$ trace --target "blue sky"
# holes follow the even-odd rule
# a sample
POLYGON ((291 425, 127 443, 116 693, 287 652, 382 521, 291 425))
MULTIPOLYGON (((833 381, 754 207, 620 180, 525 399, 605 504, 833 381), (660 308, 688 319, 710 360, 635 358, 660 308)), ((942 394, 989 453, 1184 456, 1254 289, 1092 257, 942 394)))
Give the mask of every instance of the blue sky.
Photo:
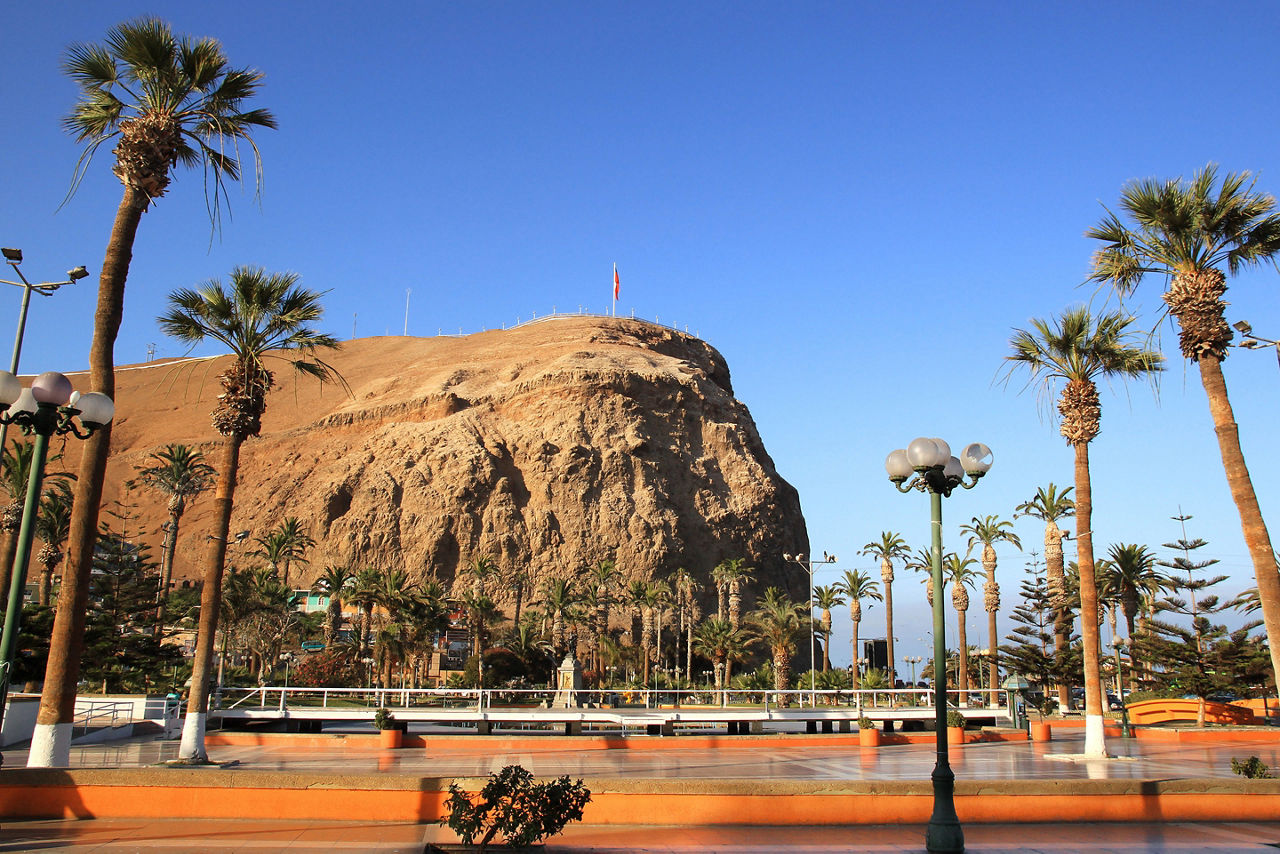
MULTIPOLYGON (((69 42, 99 40, 110 25, 150 11, 180 32, 219 37, 233 62, 266 72, 261 104, 275 110, 281 129, 259 135, 266 177, 262 203, 234 188, 231 214, 212 241, 198 173, 182 173, 140 226, 116 358, 123 363, 182 353, 153 324, 168 292, 249 264, 295 271, 327 296, 330 330, 343 337, 401 333, 410 288, 409 334, 474 332, 553 311, 607 310, 612 263, 623 277, 619 312, 689 327, 723 352, 780 473, 800 490, 813 550, 839 554, 840 569, 872 566, 855 551, 887 529, 923 546, 929 529, 926 498, 898 495, 884 477, 884 455, 921 434, 990 444, 997 462, 987 481, 947 502, 947 538, 972 515, 1008 514, 1046 482, 1070 485, 1072 455, 1032 393, 996 382, 1011 330, 1093 296, 1083 281, 1092 247, 1083 235, 1131 178, 1188 175, 1208 162, 1259 173, 1261 189, 1280 193, 1275 45, 1280 8, 1272 4, 724 3, 232 3, 218 5, 42 2, 10 12, 0 53, 0 86, 6 107, 0 243, 25 249, 27 275, 50 280, 83 263, 95 276, 33 306, 22 366, 30 371, 86 365, 96 277, 120 191, 104 150, 73 199, 60 209, 78 152, 58 123, 76 97, 58 65, 69 42)), ((1175 337, 1166 326, 1160 342, 1172 361, 1156 397, 1147 385, 1103 390, 1103 433, 1093 445, 1095 543, 1171 541, 1179 506, 1232 579, 1222 586, 1230 595, 1254 583, 1197 373, 1178 358, 1175 337)), ((1225 370, 1264 514, 1280 505, 1280 466, 1271 441, 1280 378, 1273 352, 1233 351, 1225 370)), ((1249 319, 1260 335, 1280 337, 1274 269, 1233 280, 1229 320, 1249 319)), ((923 652, 927 616, 916 580, 898 576, 899 654, 923 652)), ((1006 609, 1014 603, 1024 557, 1008 547, 1000 553, 1006 609)), ((1155 281, 1131 303, 1145 330, 1156 325, 1159 287, 1155 281)), ((1042 549, 1039 524, 1018 521, 1026 548, 1042 549)), ((838 624, 835 657, 847 661, 847 616, 838 624)), ((862 635, 883 633, 879 607, 868 612, 862 635)), ((970 612, 971 638, 986 621, 976 607, 970 612)))

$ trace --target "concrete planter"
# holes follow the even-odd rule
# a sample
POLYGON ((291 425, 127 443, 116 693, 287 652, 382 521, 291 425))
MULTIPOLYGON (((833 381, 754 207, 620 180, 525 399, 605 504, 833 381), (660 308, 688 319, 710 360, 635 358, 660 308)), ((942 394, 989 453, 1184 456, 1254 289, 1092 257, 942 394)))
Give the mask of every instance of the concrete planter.
POLYGON ((1049 723, 1041 721, 1042 722, 1030 722, 1030 737, 1033 742, 1048 742, 1052 740, 1052 729, 1049 723))
POLYGON ((384 749, 397 749, 402 747, 404 732, 397 727, 387 729, 379 730, 380 742, 380 747, 384 749))
POLYGON ((859 743, 860 747, 876 747, 880 746, 882 742, 880 730, 870 727, 871 728, 859 729, 859 743))
POLYGON ((965 742, 965 731, 963 727, 947 727, 947 736, 948 744, 954 746, 963 745, 965 742))

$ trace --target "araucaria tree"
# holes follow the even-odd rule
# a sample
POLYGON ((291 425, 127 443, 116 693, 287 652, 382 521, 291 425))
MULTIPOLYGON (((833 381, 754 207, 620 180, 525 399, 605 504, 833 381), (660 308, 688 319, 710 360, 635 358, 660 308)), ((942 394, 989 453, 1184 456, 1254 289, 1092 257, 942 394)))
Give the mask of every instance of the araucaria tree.
POLYGON ((229 287, 215 279, 193 289, 181 289, 170 295, 170 310, 158 319, 161 329, 170 336, 193 345, 211 338, 229 348, 234 361, 219 377, 223 391, 212 415, 213 426, 225 438, 215 500, 214 529, 204 568, 200 617, 188 709, 179 752, 179 757, 190 762, 207 761, 204 740, 209 684, 227 543, 241 446, 246 439, 259 435, 268 393, 276 382, 266 363, 269 358, 282 359, 299 373, 324 381, 340 379, 334 369, 316 356, 319 350, 339 348, 337 339, 312 327, 323 315, 319 293, 302 288, 295 273, 266 273, 262 268, 239 267, 232 271, 229 287))
POLYGON ((1274 261, 1280 253, 1280 216, 1273 196, 1255 190, 1250 172, 1229 173, 1218 183, 1216 166, 1211 164, 1196 173, 1191 181, 1146 179, 1125 185, 1118 205, 1132 222, 1132 228, 1111 212, 1085 234, 1102 242, 1093 259, 1092 280, 1110 284, 1122 297, 1129 294, 1151 273, 1167 286, 1162 297, 1179 328, 1181 355, 1197 364, 1209 406, 1227 479, 1253 563, 1275 677, 1280 679, 1280 577, 1275 554, 1244 457, 1222 369, 1233 335, 1225 319, 1226 274, 1274 261))
POLYGON ((1149 377, 1164 367, 1161 354, 1131 342, 1130 327, 1135 319, 1117 310, 1094 317, 1086 307, 1069 309, 1052 322, 1039 319, 1032 320, 1033 331, 1016 330, 1011 340, 1010 370, 1023 366, 1031 373, 1031 381, 1047 390, 1063 384, 1057 407, 1061 418, 1060 433, 1074 450, 1076 542, 1079 571, 1081 630, 1086 707, 1086 756, 1106 756, 1100 662, 1099 604, 1092 540, 1091 514, 1092 510, 1089 445, 1100 432, 1101 407, 1096 382, 1100 379, 1149 377))
MULTIPOLYGON (((147 17, 111 28, 103 44, 73 44, 67 51, 63 68, 79 88, 79 98, 63 126, 85 146, 73 178, 73 190, 99 148, 115 139, 113 172, 124 186, 101 267, 87 385, 115 398, 113 347, 123 315, 124 293, 136 234, 143 213, 166 192, 175 166, 202 167, 215 228, 226 181, 240 179, 239 144, 252 154, 257 177, 261 167, 252 135, 256 129, 276 127, 274 118, 266 109, 248 108, 264 77, 256 70, 231 68, 217 40, 175 36, 165 22, 147 17)), ((109 423, 84 442, 71 523, 67 563, 50 644, 49 664, 28 762, 32 766, 65 766, 68 762, 99 507, 113 428, 109 423)))

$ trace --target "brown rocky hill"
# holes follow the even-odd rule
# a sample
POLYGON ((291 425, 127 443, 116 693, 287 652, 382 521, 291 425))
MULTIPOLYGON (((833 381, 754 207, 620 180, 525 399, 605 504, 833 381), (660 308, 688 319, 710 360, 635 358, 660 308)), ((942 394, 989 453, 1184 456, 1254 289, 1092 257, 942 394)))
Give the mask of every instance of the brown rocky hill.
MULTIPOLYGON (((777 584, 803 600, 808 586, 803 571, 783 563, 783 553, 808 552, 807 534, 796 491, 778 475, 746 407, 733 396, 728 366, 719 352, 695 337, 636 320, 563 316, 509 330, 438 338, 385 337, 350 341, 329 360, 343 376, 350 391, 295 376, 280 362, 261 437, 245 443, 231 531, 253 534, 229 553, 231 562, 247 563, 253 540, 290 515, 302 519, 317 543, 290 582, 305 586, 328 564, 406 568, 412 578, 433 574, 448 585, 474 556, 489 555, 503 569, 526 568, 534 579, 576 576, 601 559, 613 559, 628 578, 662 577, 682 566, 704 577, 721 559, 743 557, 757 569, 756 589, 777 584)), ((118 409, 104 507, 121 498, 133 504, 157 558, 165 502, 143 488, 126 493, 123 485, 150 453, 173 441, 197 447, 216 465, 219 440, 209 422, 224 359, 156 362, 118 370, 118 409)), ((175 565, 175 579, 197 579, 211 528, 212 502, 208 494, 194 501, 183 518, 175 565)), ((64 448, 74 458, 78 441, 64 448)))

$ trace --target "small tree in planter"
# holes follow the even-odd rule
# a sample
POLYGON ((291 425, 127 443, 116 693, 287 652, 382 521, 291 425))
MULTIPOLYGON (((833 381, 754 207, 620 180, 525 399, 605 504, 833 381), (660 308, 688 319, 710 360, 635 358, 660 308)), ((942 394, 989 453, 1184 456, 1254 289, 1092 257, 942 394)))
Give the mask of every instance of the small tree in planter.
POLYGON ((396 720, 391 712, 384 708, 380 708, 375 712, 374 724, 380 733, 380 742, 382 747, 392 749, 401 747, 403 743, 404 725, 396 720))
POLYGON ((958 728, 963 729, 966 725, 966 719, 960 711, 953 710, 949 710, 946 715, 946 723, 948 728, 958 728))
POLYGON ((875 747, 880 745, 881 741, 881 732, 875 728, 874 721, 870 718, 864 715, 858 719, 859 735, 859 742, 860 746, 869 747, 875 747))
POLYGON ((591 794, 581 781, 573 782, 566 776, 543 783, 534 783, 531 772, 519 765, 508 765, 493 775, 478 794, 468 793, 455 783, 451 783, 445 805, 449 815, 440 822, 456 832, 465 845, 478 845, 477 850, 482 854, 499 833, 511 847, 525 847, 561 832, 570 821, 580 821, 591 794))

